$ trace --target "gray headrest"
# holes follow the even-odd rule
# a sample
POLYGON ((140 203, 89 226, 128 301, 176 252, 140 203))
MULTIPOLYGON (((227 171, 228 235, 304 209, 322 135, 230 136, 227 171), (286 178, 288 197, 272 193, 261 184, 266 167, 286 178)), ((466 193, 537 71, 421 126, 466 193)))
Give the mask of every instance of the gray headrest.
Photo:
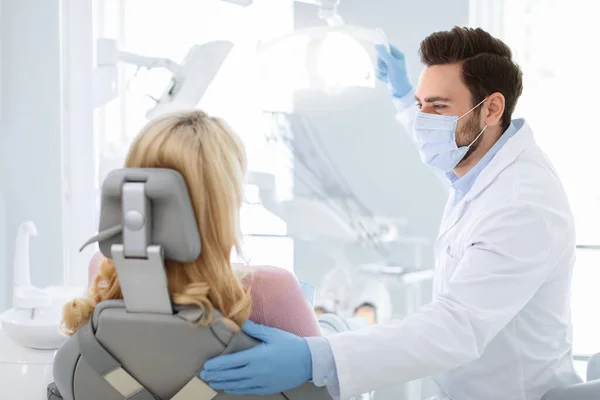
POLYGON ((148 244, 163 246, 164 259, 182 262, 190 262, 196 260, 200 254, 201 244, 194 211, 191 202, 186 182, 178 172, 170 169, 143 169, 125 168, 111 171, 106 178, 102 186, 101 209, 99 225, 99 234, 87 243, 98 241, 100 250, 104 256, 111 258, 111 245, 116 244, 123 244, 123 226, 129 222, 124 220, 123 203, 123 187, 125 183, 135 182, 144 184, 145 197, 149 203, 149 209, 151 217, 148 221, 133 221, 149 225, 148 244))

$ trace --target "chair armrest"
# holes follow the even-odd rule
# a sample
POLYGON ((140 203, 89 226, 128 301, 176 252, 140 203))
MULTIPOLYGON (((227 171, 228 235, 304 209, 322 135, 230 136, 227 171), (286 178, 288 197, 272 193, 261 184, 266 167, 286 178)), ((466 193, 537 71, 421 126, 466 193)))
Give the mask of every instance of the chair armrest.
POLYGON ((544 395, 541 400, 595 400, 600 399, 600 379, 595 381, 577 384, 561 388, 554 389, 544 395))
POLYGON ((600 379, 600 353, 594 355, 588 360, 587 367, 586 379, 588 382, 600 379))

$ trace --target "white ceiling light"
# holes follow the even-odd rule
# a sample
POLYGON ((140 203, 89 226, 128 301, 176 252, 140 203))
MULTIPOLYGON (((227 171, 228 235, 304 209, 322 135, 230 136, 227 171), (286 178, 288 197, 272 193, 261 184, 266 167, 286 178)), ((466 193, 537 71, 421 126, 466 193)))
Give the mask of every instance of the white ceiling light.
POLYGON ((277 91, 281 94, 303 89, 319 90, 331 94, 337 93, 350 86, 374 87, 376 83, 373 65, 369 54, 364 46, 365 42, 371 45, 388 45, 387 40, 381 29, 371 29, 345 24, 337 11, 339 0, 301 0, 299 1, 317 5, 320 18, 327 22, 327 26, 317 26, 299 30, 267 42, 259 43, 258 50, 259 60, 267 88, 277 91))
POLYGON ((245 7, 251 5, 253 2, 253 0, 222 0, 222 1, 245 7))

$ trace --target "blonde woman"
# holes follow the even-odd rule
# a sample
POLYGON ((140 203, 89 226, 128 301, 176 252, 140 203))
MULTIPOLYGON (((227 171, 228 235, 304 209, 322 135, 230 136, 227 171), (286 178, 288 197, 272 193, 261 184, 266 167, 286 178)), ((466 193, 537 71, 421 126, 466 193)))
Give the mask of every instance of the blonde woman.
MULTIPOLYGON (((276 267, 246 267, 242 269, 232 267, 230 260, 231 249, 238 246, 239 216, 243 198, 243 185, 246 168, 246 155, 240 138, 221 120, 196 110, 165 115, 154 119, 145 126, 131 145, 125 164, 126 168, 168 168, 178 171, 187 182, 202 242, 202 252, 198 259, 182 268, 178 263, 166 261, 166 270, 173 303, 181 305, 193 304, 206 310, 200 323, 206 326, 212 319, 215 309, 237 325, 241 325, 247 320, 287 331, 302 337, 321 336, 321 331, 311 306, 305 298, 299 283, 291 273, 276 267)), ((63 331, 72 335, 89 320, 97 304, 105 300, 123 298, 113 261, 97 254, 90 264, 92 279, 88 298, 73 300, 65 306, 63 316, 63 331)))

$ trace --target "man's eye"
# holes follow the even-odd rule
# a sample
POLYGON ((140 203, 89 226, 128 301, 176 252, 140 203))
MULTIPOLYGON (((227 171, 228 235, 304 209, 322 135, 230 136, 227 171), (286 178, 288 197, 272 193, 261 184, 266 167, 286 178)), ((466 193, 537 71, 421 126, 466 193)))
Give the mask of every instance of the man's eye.
POLYGON ((415 104, 418 109, 421 109, 422 108, 422 104, 418 103, 415 104))
POLYGON ((433 108, 437 110, 441 110, 445 108, 447 106, 443 105, 434 105, 433 108))

